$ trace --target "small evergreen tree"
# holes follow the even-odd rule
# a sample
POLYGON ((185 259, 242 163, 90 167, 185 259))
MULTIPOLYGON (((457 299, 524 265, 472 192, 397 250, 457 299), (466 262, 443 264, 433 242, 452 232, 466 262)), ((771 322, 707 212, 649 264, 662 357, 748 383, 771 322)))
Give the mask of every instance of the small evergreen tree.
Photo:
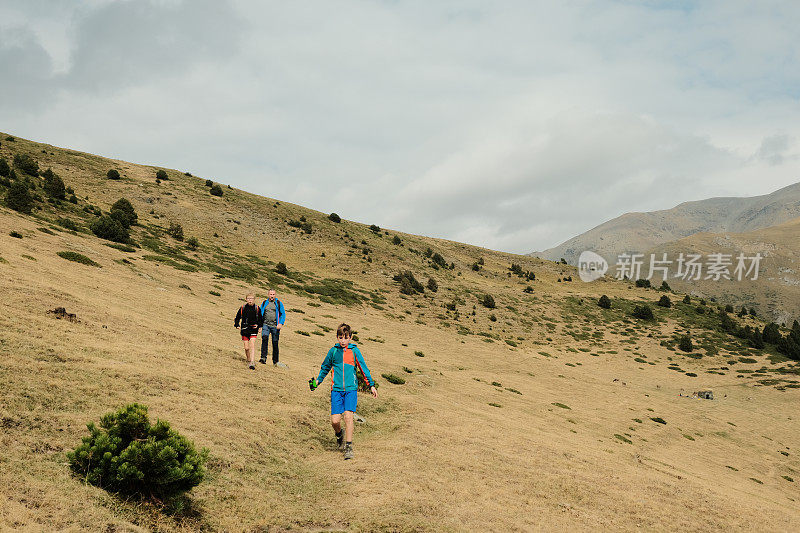
POLYGON ((30 193, 29 188, 24 182, 16 181, 11 184, 5 198, 5 205, 11 209, 27 214, 31 212, 34 202, 33 198, 30 193))
POLYGON ((690 336, 687 334, 681 337, 678 346, 679 349, 685 352, 693 352, 693 344, 690 336))
POLYGON ((107 179, 114 180, 119 180, 120 176, 119 172, 115 169, 109 169, 107 173, 107 179))
POLYGON ((610 309, 611 307, 611 302, 610 298, 606 295, 602 295, 599 299, 598 302, 598 306, 604 309, 610 309))
POLYGON ((156 172, 156 179, 163 180, 161 181, 169 180, 169 178, 165 170, 161 169, 156 172))
POLYGON ((110 212, 110 215, 117 220, 126 228, 129 228, 137 223, 138 219, 138 215, 129 200, 125 198, 121 198, 112 205, 110 212))
POLYGON ((644 320, 652 320, 654 317, 652 310, 648 305, 643 305, 639 306, 635 306, 631 316, 644 320))
POLYGON ((395 245, 400 245, 401 243, 401 239, 398 237, 400 236, 395 235, 392 240, 392 243, 395 245))
POLYGON ((485 307, 490 309, 494 309, 496 306, 495 300, 494 300, 493 296, 489 294, 485 294, 481 300, 481 304, 485 307))
POLYGON ((438 290, 438 285, 437 281, 433 278, 429 278, 428 282, 427 283, 427 288, 432 292, 437 292, 438 290))
POLYGON ((210 189, 210 194, 218 197, 222 197, 223 195, 223 191, 221 187, 217 184, 214 184, 210 189))
POLYGON ((660 290, 665 291, 671 291, 671 287, 669 285, 666 281, 667 280, 663 280, 661 286, 660 285, 660 290))
POLYGON ((684 304, 689 304, 691 303, 691 299, 689 295, 688 294, 684 296, 683 301, 684 304))
POLYGON ((286 275, 288 271, 286 264, 282 262, 280 262, 276 265, 275 272, 282 275, 286 275))
POLYGON ((2 157, 1 159, 0 157, 0 176, 2 177, 6 177, 6 178, 10 177, 11 169, 7 162, 6 158, 2 157))
POLYGON ((727 304, 724 309, 726 313, 733 313, 734 310, 732 305, 731 304, 727 304))
POLYGON ((374 224, 373 224, 369 226, 370 231, 377 234, 380 232, 380 227, 374 224))
POLYGON ((658 305, 662 307, 669 308, 670 308, 672 304, 670 299, 667 295, 663 295, 658 302, 658 305))
POLYGON ((764 326, 762 334, 762 338, 766 343, 775 344, 781 339, 781 335, 778 324, 771 322, 764 326))
POLYGON ((208 187, 212 187, 214 184, 212 180, 208 179, 205 182, 205 186, 208 187))
POLYGON ((129 241, 129 234, 127 229, 117 220, 108 215, 101 216, 92 223, 90 227, 91 231, 98 237, 115 242, 123 243, 129 241))
POLYGON ((649 279, 637 279, 635 283, 636 287, 643 288, 650 288, 651 284, 649 279))
POLYGON ((36 160, 35 160, 30 156, 26 154, 15 154, 13 160, 14 166, 30 176, 35 177, 39 177, 39 166, 36 160))
POLYGON ((203 449, 198 452, 191 441, 172 429, 166 421, 160 420, 151 425, 147 415, 147 407, 139 404, 131 404, 101 418, 98 428, 93 422, 87 425, 90 433, 74 451, 66 453, 72 472, 87 482, 113 492, 129 496, 156 498, 163 500, 173 498, 191 489, 203 480, 206 472, 205 466, 209 450, 203 449))
POLYGON ((341 221, 341 219, 339 215, 335 213, 332 213, 328 216, 329 220, 330 220, 335 223, 340 223, 341 221))
POLYGON ((181 224, 172 222, 168 228, 167 233, 174 238, 179 241, 183 241, 184 237, 184 232, 181 224))
POLYGON ((196 250, 199 246, 199 242, 197 238, 193 236, 186 240, 186 242, 187 246, 192 250, 196 250))

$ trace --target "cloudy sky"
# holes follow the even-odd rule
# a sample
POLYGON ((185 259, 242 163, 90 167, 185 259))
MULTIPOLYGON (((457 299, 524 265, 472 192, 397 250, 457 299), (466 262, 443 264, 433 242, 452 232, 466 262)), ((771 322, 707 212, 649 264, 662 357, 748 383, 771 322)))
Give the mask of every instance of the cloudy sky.
POLYGON ((669 208, 681 202, 715 196, 758 196, 800 180, 800 1, 697 1, 438 1, 88 0, 0 0, 0 130, 31 139, 131 161, 180 169, 257 193, 390 228, 522 253, 548 248, 625 212, 669 208))

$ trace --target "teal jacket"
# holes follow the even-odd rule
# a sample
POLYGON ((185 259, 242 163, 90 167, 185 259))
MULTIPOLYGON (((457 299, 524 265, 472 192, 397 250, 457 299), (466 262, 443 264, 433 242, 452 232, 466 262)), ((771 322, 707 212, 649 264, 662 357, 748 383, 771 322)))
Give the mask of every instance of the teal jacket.
POLYGON ((343 348, 337 342, 328 352, 323 362, 317 380, 320 385, 328 373, 332 370, 331 391, 358 391, 356 367, 360 368, 367 384, 371 387, 375 385, 361 353, 356 344, 350 342, 347 348, 343 348))

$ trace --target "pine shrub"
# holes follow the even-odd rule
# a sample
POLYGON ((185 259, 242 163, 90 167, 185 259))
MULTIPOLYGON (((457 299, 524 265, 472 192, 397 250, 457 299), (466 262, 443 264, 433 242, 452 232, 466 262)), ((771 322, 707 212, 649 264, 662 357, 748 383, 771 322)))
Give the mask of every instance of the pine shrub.
POLYGON ((151 426, 147 413, 147 407, 140 404, 131 404, 101 418, 99 427, 92 422, 87 425, 90 435, 83 437, 81 445, 67 455, 70 467, 75 474, 86 482, 116 493, 128 496, 168 500, 180 495, 197 485, 204 479, 206 472, 205 466, 208 456, 208 449, 203 449, 198 452, 192 442, 171 428, 168 422, 159 420, 151 426))
POLYGON ((611 302, 610 298, 606 295, 602 295, 599 299, 598 302, 598 306, 604 309, 610 309, 611 307, 611 302))
POLYGON ((115 242, 119 242, 123 243, 129 241, 129 234, 127 229, 117 220, 108 215, 101 216, 92 223, 90 227, 91 231, 98 237, 115 242))
POLYGON ((673 305, 670 299, 667 295, 663 295, 659 300, 657 305, 661 306, 662 307, 669 308, 673 305))
POLYGON ((107 173, 107 179, 114 180, 119 180, 120 176, 119 172, 115 169, 109 169, 107 173))
POLYGON ((23 213, 28 214, 31 212, 34 202, 34 200, 30 193, 29 187, 23 182, 16 181, 11 184, 5 198, 5 205, 11 209, 23 213))
POLYGON ((494 300, 493 296, 489 294, 485 294, 481 300, 481 304, 485 307, 490 309, 494 309, 496 306, 495 300, 494 300))
POLYGON ((223 190, 217 183, 210 188, 210 194, 215 196, 222 197, 223 195, 223 190))
POLYGON ((341 220, 340 216, 336 213, 332 213, 328 216, 329 220, 330 220, 335 223, 339 223, 342 221, 341 220))
POLYGON ((179 241, 183 241, 184 237, 184 232, 181 224, 172 222, 168 228, 167 233, 174 238, 179 241))
POLYGON ((644 320, 652 320, 654 317, 652 310, 648 305, 644 305, 638 306, 638 305, 634 307, 632 315, 637 318, 644 320))
POLYGON ((110 212, 110 215, 126 228, 129 228, 137 223, 138 219, 138 215, 129 200, 125 198, 121 198, 112 205, 110 212))
POLYGON ((690 335, 683 335, 680 339, 678 346, 679 349, 685 352, 693 352, 693 344, 690 335))
POLYGON ((39 177, 39 167, 37 161, 27 154, 15 154, 14 159, 13 157, 14 166, 30 176, 35 177, 39 177))

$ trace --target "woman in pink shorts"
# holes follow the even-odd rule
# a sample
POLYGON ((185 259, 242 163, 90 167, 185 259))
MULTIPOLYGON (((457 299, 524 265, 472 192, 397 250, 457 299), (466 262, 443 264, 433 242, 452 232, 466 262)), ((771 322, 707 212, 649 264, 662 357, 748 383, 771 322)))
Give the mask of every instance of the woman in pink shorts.
POLYGON ((255 295, 249 292, 246 296, 246 303, 239 309, 235 318, 234 326, 241 329, 241 335, 244 346, 246 358, 250 369, 255 371, 255 340, 258 336, 263 325, 263 318, 259 309, 255 304, 255 295))

